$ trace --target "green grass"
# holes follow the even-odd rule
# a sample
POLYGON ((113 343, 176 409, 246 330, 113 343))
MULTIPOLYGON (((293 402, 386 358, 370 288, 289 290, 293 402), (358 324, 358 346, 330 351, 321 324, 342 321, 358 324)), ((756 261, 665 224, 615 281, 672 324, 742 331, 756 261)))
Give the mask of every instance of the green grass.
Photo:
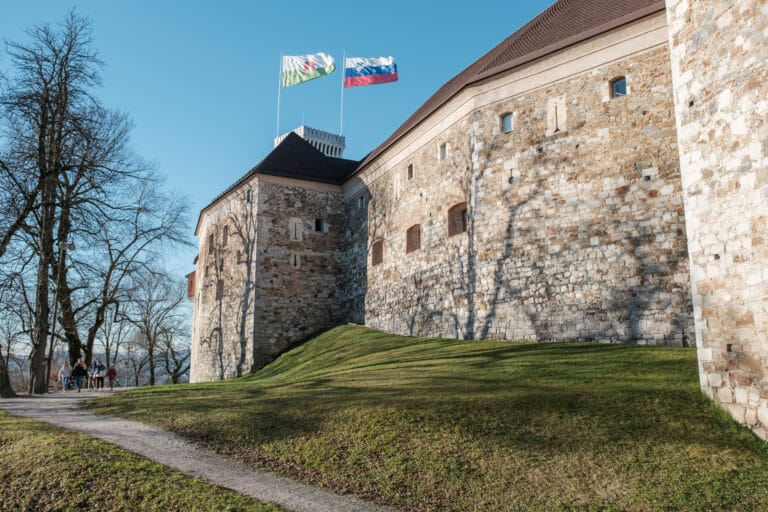
POLYGON ((543 344, 404 338, 349 325, 331 330, 288 353, 255 375, 234 381, 136 390, 100 399, 93 405, 98 411, 150 422, 256 465, 335 489, 415 511, 596 511, 705 510, 768 511, 768 445, 716 408, 700 393, 693 349, 589 344, 543 344))
POLYGON ((0 411, 0 510, 15 511, 72 511, 76 510, 113 511, 228 511, 279 512, 278 508, 263 504, 207 483, 191 478, 91 437, 62 430, 43 423, 17 418, 0 411))

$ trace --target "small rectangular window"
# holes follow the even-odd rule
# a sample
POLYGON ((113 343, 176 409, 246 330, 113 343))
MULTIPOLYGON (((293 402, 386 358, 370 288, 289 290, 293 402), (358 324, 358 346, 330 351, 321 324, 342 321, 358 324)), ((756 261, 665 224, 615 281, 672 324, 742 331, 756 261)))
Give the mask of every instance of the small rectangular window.
POLYGON ((374 242, 372 246, 372 266, 375 266, 383 262, 383 240, 379 240, 374 242))
POLYGON ((327 232, 327 225, 325 221, 321 219, 315 219, 315 231, 318 232, 327 232))
POLYGON ((222 240, 222 247, 226 247, 228 243, 229 232, 229 228, 227 224, 223 229, 222 240))
POLYGON ((508 113, 501 117, 502 131, 504 133, 508 133, 514 130, 514 113, 508 113))
POLYGON ((420 225, 418 224, 409 228, 406 233, 406 254, 420 249, 420 225))
POLYGON ((409 164, 407 168, 407 178, 408 180, 412 180, 414 176, 414 169, 413 164, 409 164))
POLYGON ((214 245, 215 238, 213 234, 210 234, 208 238, 208 254, 213 254, 215 251, 215 243, 214 245))
POLYGON ((611 82, 611 97, 614 98, 622 97, 627 95, 627 86, 625 77, 618 77, 611 82))
POLYGON ((363 209, 365 201, 363 196, 359 196, 357 201, 358 209, 363 209))
POLYGON ((221 300, 223 297, 224 284, 223 280, 218 280, 216 284, 216 294, 215 296, 216 300, 221 300))
POLYGON ((447 145, 448 144, 444 143, 439 146, 439 152, 438 156, 440 161, 445 161, 447 157, 447 145))
POLYGON ((296 252, 292 252, 290 255, 290 263, 292 267, 296 269, 300 268, 301 261, 300 260, 300 255, 296 252))
POLYGON ((461 203, 451 207, 448 212, 448 235, 452 236, 468 231, 468 214, 467 203, 461 203))

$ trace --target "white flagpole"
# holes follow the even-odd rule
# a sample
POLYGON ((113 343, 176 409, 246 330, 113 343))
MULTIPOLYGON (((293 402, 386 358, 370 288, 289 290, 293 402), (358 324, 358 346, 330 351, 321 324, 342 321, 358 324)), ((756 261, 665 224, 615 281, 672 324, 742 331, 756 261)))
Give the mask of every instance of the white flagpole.
POLYGON ((279 135, 280 119, 280 104, 282 84, 283 60, 283 55, 281 50, 280 59, 280 68, 278 84, 277 114, 276 136, 276 139, 279 135))
POLYGON ((343 56, 341 74, 341 101, 340 124, 340 135, 343 135, 343 116, 344 108, 343 110, 344 100, 344 86, 346 63, 346 54, 344 49, 343 56))

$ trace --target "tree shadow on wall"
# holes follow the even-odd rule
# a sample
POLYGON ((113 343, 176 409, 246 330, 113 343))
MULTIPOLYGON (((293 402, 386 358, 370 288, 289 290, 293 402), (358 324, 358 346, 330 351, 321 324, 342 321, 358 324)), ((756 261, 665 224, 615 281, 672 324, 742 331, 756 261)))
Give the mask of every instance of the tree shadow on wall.
POLYGON ((342 315, 346 321, 366 326, 366 300, 368 292, 368 258, 372 245, 382 235, 374 229, 374 233, 369 233, 372 193, 366 184, 358 178, 352 178, 352 188, 357 188, 356 192, 350 197, 343 201, 344 221, 343 228, 341 257, 343 261, 341 266, 343 270, 339 278, 338 286, 342 296, 341 305, 342 315))
MULTIPOLYGON (((482 171, 497 159, 502 149, 489 144, 471 162, 465 184, 469 213, 466 245, 453 244, 446 268, 452 277, 451 282, 462 284, 438 291, 433 279, 430 286, 417 288, 407 320, 410 335, 434 334, 425 319, 448 318, 454 325, 454 337, 467 339, 504 337, 504 319, 497 325, 499 308, 505 306, 525 320, 527 332, 524 337, 542 341, 559 339, 604 340, 635 342, 653 337, 649 333, 661 334, 666 342, 674 337, 686 345, 690 306, 683 287, 674 283, 676 273, 687 259, 684 233, 666 234, 683 241, 679 244, 653 245, 656 241, 653 203, 645 202, 643 210, 633 209, 630 221, 617 211, 636 199, 631 196, 618 202, 617 210, 607 215, 594 215, 585 223, 551 224, 546 209, 569 204, 551 184, 555 177, 576 175, 571 166, 567 137, 558 137, 541 144, 534 144, 521 154, 519 174, 504 193, 505 215, 492 211, 494 204, 480 204, 485 188, 498 185, 485 181, 500 179, 496 173, 485 175, 482 171), (490 243, 480 230, 480 215, 504 217, 503 238, 490 243), (443 312, 428 308, 429 297, 441 293, 449 295, 451 306, 443 312), (661 317, 666 324, 654 328, 651 318, 661 317), (579 324, 569 329, 568 322, 579 324)), ((627 188, 638 194, 643 190, 644 183, 638 178, 627 188)), ((486 217, 484 226, 492 225, 486 217)))
POLYGON ((240 282, 236 288, 240 291, 237 307, 238 314, 235 320, 235 326, 238 338, 238 344, 235 348, 235 377, 240 377, 244 375, 244 368, 248 360, 248 354, 247 350, 249 337, 253 344, 252 351, 256 352, 257 327, 255 301, 255 293, 256 289, 255 276, 256 269, 255 265, 257 229, 257 211, 256 198, 253 190, 249 187, 242 198, 235 200, 235 206, 230 208, 228 219, 229 223, 232 227, 237 249, 233 259, 231 254, 229 258, 238 268, 234 275, 240 282), (251 333, 247 332, 249 318, 251 322, 251 333))

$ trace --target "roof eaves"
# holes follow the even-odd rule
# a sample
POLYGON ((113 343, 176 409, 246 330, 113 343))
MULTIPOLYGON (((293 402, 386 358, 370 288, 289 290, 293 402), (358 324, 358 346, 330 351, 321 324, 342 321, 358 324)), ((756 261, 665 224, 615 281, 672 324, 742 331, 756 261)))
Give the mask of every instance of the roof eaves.
POLYGON ((504 65, 479 74, 472 80, 466 83, 465 87, 476 83, 485 79, 505 72, 510 70, 584 41, 596 36, 610 31, 632 22, 643 18, 665 9, 665 1, 662 0, 652 5, 647 7, 580 33, 509 62, 504 65))
MULTIPOLYGON (((408 118, 392 135, 365 157, 355 171, 348 179, 358 174, 369 164, 395 143, 416 128, 441 107, 468 87, 488 78, 510 70, 579 43, 596 36, 666 9, 665 0, 659 0, 654 4, 573 36, 509 62, 503 66, 494 68, 486 72, 470 77, 454 91, 450 92, 446 90, 462 75, 471 75, 470 70, 485 67, 488 61, 492 59, 496 49, 503 45, 506 40, 500 43, 463 71, 447 82, 430 97, 422 107, 430 103, 433 98, 440 96, 441 92, 446 93, 446 97, 420 115, 415 114, 408 118)), ((517 31, 522 31, 539 21, 537 17, 517 31)))

